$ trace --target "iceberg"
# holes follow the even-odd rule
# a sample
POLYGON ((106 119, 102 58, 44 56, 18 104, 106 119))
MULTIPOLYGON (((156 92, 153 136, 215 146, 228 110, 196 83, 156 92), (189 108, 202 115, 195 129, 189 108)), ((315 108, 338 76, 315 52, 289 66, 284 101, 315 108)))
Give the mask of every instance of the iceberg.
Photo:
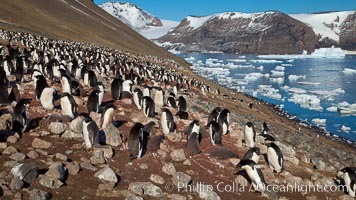
POLYGON ((344 68, 343 73, 348 74, 356 74, 356 69, 346 68, 344 68))
POLYGON ((274 60, 266 60, 263 59, 259 60, 250 60, 250 62, 257 63, 282 63, 282 61, 274 60))
POLYGON ((263 96, 273 99, 280 100, 282 99, 282 95, 280 93, 279 95, 279 90, 274 88, 270 85, 259 85, 257 91, 259 93, 263 96))
POLYGON ((275 67, 275 70, 280 71, 284 71, 286 69, 284 68, 286 67, 282 66, 279 65, 275 67))
POLYGON ((345 133, 349 133, 351 130, 351 128, 346 126, 342 125, 341 130, 345 132, 345 133))
POLYGON ((246 81, 255 81, 262 77, 264 77, 269 78, 269 74, 253 73, 249 73, 245 78, 246 81))
POLYGON ((318 126, 326 126, 326 121, 328 120, 324 119, 316 118, 311 120, 313 121, 312 122, 318 126))
POLYGON ((281 77, 277 78, 270 78, 270 82, 271 82, 279 84, 283 84, 284 82, 284 77, 281 77))
POLYGON ((335 48, 331 47, 333 48, 326 48, 314 49, 316 50, 312 53, 311 53, 310 57, 317 58, 344 58, 345 56, 345 55, 344 51, 340 48, 335 48))
POLYGON ((320 105, 320 100, 317 96, 313 95, 305 94, 293 94, 291 98, 288 99, 288 101, 298 104, 303 108, 306 108, 312 110, 321 111, 319 112, 323 111, 323 109, 320 105))
POLYGON ((282 71, 271 70, 271 77, 284 77, 285 73, 286 72, 282 71))
POLYGON ((298 75, 300 76, 296 75, 289 75, 288 78, 290 81, 296 81, 300 79, 305 79, 306 77, 306 75, 298 75))
POLYGON ((328 107, 327 110, 327 111, 332 112, 337 112, 338 111, 338 107, 334 106, 330 106, 332 107, 328 107))

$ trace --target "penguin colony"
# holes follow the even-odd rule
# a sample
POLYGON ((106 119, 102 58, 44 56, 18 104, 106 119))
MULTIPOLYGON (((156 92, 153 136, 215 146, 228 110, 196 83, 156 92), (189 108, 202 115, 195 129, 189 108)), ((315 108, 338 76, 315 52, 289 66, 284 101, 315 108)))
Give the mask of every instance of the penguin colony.
MULTIPOLYGON (((186 143, 185 147, 191 156, 201 153, 202 129, 200 119, 192 119, 192 114, 189 110, 189 91, 192 87, 199 88, 204 96, 208 94, 221 95, 218 90, 213 91, 210 87, 176 72, 177 64, 172 61, 168 61, 153 57, 149 59, 140 55, 133 56, 130 53, 73 42, 58 41, 24 33, 7 32, 2 30, 0 33, 2 38, 8 40, 9 44, 0 48, 0 90, 1 88, 0 103, 4 105, 14 104, 12 122, 13 131, 23 134, 28 131, 31 119, 28 114, 31 102, 36 101, 47 111, 60 110, 61 114, 70 121, 78 117, 83 119, 83 147, 89 150, 94 147, 104 145, 100 140, 101 131, 114 122, 114 116, 117 108, 115 102, 130 98, 137 109, 148 119, 152 118, 159 119, 162 136, 177 133, 176 120, 187 120, 191 121, 185 132, 186 143), (32 81, 35 89, 33 98, 22 98, 25 94, 20 94, 17 88, 21 86, 26 81, 32 81), (86 112, 78 113, 78 106, 75 99, 76 96, 87 97, 86 112), (90 113, 98 113, 102 116, 99 125, 91 117, 90 113), (104 93, 110 93, 111 103, 103 102, 104 93), (158 63, 174 66, 170 69, 161 66, 158 63), (22 43, 23 47, 13 45, 14 41, 22 43), (110 82, 106 86, 101 81, 110 82), (31 80, 27 80, 24 78, 29 76, 31 80)), ((265 153, 266 164, 276 173, 282 172, 284 168, 283 151, 273 142, 277 141, 271 134, 265 122, 260 135, 263 139, 268 151, 262 152, 256 145, 256 131, 252 122, 247 122, 244 127, 244 145, 249 148, 240 162, 236 166, 246 173, 255 191, 263 192, 267 184, 261 171, 260 158, 265 153)), ((213 146, 224 146, 224 136, 228 134, 231 121, 229 110, 216 106, 209 115, 205 127, 208 131, 210 140, 213 146)), ((131 129, 126 143, 129 154, 128 160, 132 162, 145 155, 145 149, 150 136, 145 135, 145 126, 141 123, 135 123, 131 129)), ((337 175, 341 184, 347 185, 347 192, 350 196, 355 197, 356 185, 356 170, 352 167, 347 167, 340 170, 337 175)), ((248 105, 252 110, 252 103, 248 105)))

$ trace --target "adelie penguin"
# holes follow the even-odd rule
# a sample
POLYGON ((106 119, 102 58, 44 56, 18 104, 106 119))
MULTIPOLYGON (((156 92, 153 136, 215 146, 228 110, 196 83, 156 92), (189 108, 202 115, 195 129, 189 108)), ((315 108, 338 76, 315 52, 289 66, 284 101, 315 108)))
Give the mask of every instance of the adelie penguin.
POLYGON ((18 101, 15 107, 12 115, 12 119, 13 129, 15 132, 22 133, 26 131, 30 122, 30 120, 28 116, 28 107, 32 100, 30 99, 20 99, 19 103, 18 101))
POLYGON ((156 90, 154 97, 154 101, 156 106, 157 106, 157 110, 158 109, 162 107, 163 107, 164 103, 164 92, 161 87, 158 87, 156 90))
POLYGON ((259 135, 263 137, 265 142, 271 142, 275 141, 275 138, 269 134, 269 129, 265 121, 263 124, 263 126, 262 133, 259 135))
POLYGON ((87 109, 88 113, 93 112, 99 112, 99 95, 100 91, 96 89, 94 90, 90 93, 90 94, 88 98, 87 105, 87 109))
POLYGON ((346 191, 348 195, 352 197, 356 197, 356 168, 354 167, 346 167, 338 171, 338 178, 339 178, 343 181, 343 185, 346 186, 346 191))
POLYGON ((257 147, 252 147, 254 148, 250 148, 245 154, 243 158, 243 159, 252 160, 253 160, 257 165, 260 159, 260 149, 257 147))
POLYGON ((55 107, 55 102, 57 99, 58 94, 56 89, 52 87, 48 87, 44 88, 41 94, 40 98, 40 102, 43 108, 47 110, 53 110, 55 107))
POLYGON ((140 123, 136 123, 131 129, 129 134, 128 143, 128 148, 130 156, 130 161, 136 158, 141 158, 143 154, 144 142, 144 125, 140 123))
POLYGON ((83 135, 85 146, 88 149, 92 148, 94 146, 99 146, 99 129, 95 121, 93 121, 91 117, 88 114, 84 113, 85 114, 81 114, 84 118, 83 123, 82 121, 83 129, 83 135))
POLYGON ((255 141, 256 133, 254 127, 254 126, 251 122, 247 122, 245 126, 244 127, 244 141, 246 146, 251 148, 254 147, 255 147, 255 141))
POLYGON ((143 111, 145 116, 148 117, 154 117, 156 113, 155 112, 155 106, 154 102, 152 98, 147 96, 144 96, 143 99, 143 111))
POLYGON ((98 97, 98 103, 100 107, 103 101, 104 91, 104 87, 102 83, 103 82, 98 82, 97 88, 99 92, 98 97))
POLYGON ((208 127, 211 122, 213 121, 217 122, 218 121, 218 117, 220 113, 222 110, 220 107, 215 107, 217 108, 214 108, 211 112, 208 117, 208 120, 206 126, 208 127))
POLYGON ((188 112, 182 111, 178 111, 175 116, 176 116, 178 120, 183 119, 184 120, 188 120, 189 119, 189 115, 188 112))
POLYGON ((137 109, 141 110, 142 109, 143 99, 143 95, 142 91, 138 88, 135 88, 133 92, 133 99, 135 104, 137 108, 137 109))
POLYGON ((122 89, 123 82, 120 78, 116 78, 112 81, 111 86, 111 95, 113 100, 117 100, 121 99, 122 89))
POLYGON ((184 97, 183 96, 179 96, 177 104, 178 106, 178 111, 185 111, 186 113, 187 109, 187 103, 184 97))
POLYGON ((72 119, 74 119, 77 113, 77 106, 73 97, 68 93, 62 93, 61 96, 61 100, 60 98, 61 105, 62 115, 67 116, 68 116, 72 119))
POLYGON ((263 192, 267 186, 263 175, 261 170, 256 166, 257 164, 252 160, 250 160, 242 159, 237 166, 238 167, 246 171, 247 174, 251 181, 253 187, 255 191, 263 192))
POLYGON ((188 139, 193 132, 198 133, 200 137, 200 124, 199 120, 193 120, 189 125, 186 131, 187 139, 188 142, 188 139))
POLYGON ((43 75, 39 75, 37 76, 36 77, 37 81, 36 82, 36 89, 35 87, 36 99, 39 100, 40 100, 41 95, 43 91, 47 86, 48 88, 48 86, 47 82, 44 76, 43 75))
POLYGON ((176 102, 174 98, 174 97, 171 96, 167 98, 167 105, 174 108, 177 108, 176 102))
POLYGON ((161 122, 163 133, 166 134, 173 133, 175 130, 175 125, 173 116, 170 110, 166 108, 162 108, 161 122))
POLYGON ((274 143, 269 143, 271 144, 267 144, 267 158, 270 169, 271 167, 276 173, 280 173, 282 171, 284 164, 284 160, 282 152, 278 146, 274 143))
POLYGON ((222 145, 222 136, 223 132, 222 128, 216 121, 212 121, 209 125, 209 130, 211 141, 214 146, 217 145, 222 145))
POLYGON ((225 135, 226 134, 229 132, 230 115, 230 111, 227 109, 225 109, 221 111, 218 117, 218 124, 222 127, 223 131, 222 133, 225 135))
POLYGON ((121 100, 122 99, 131 98, 132 96, 132 86, 133 82, 130 80, 125 80, 122 85, 123 85, 122 88, 121 100))
POLYGON ((191 156, 201 153, 200 146, 199 137, 200 139, 200 133, 195 132, 193 131, 189 136, 187 139, 187 147, 188 151, 191 156))
POLYGON ((109 104, 107 105, 106 105, 102 113, 101 118, 101 128, 104 129, 110 124, 112 123, 114 114, 116 108, 114 104, 109 104))

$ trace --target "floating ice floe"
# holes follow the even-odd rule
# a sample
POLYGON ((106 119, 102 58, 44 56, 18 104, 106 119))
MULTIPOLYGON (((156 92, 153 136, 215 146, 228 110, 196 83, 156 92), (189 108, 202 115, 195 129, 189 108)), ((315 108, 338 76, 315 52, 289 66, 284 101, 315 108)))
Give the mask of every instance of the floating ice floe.
POLYGON ((270 82, 271 82, 279 84, 283 84, 284 82, 284 77, 281 77, 277 78, 270 78, 270 82))
POLYGON ((254 60, 249 60, 250 62, 257 63, 282 63, 282 61, 276 60, 266 60, 264 59, 258 60, 252 59, 254 60))
POLYGON ((286 72, 281 71, 271 70, 271 77, 284 77, 285 73, 286 72))
POLYGON ((302 54, 286 55, 260 55, 257 57, 261 58, 280 59, 290 59, 289 61, 293 62, 295 60, 293 59, 308 58, 343 58, 346 56, 345 55, 344 51, 340 48, 321 48, 319 49, 315 49, 311 54, 307 54, 307 51, 304 50, 302 54))
POLYGON ((320 85, 320 83, 318 82, 308 82, 304 81, 306 82, 297 82, 298 84, 303 85, 320 85))
POLYGON ((351 105, 351 104, 345 101, 344 101, 340 103, 338 103, 338 107, 347 107, 351 105))
POLYGON ((290 81, 296 81, 300 79, 305 79, 306 77, 306 75, 298 75, 300 76, 296 75, 289 75, 288 78, 290 81))
POLYGON ((284 71, 286 69, 284 68, 286 67, 282 66, 279 65, 275 67, 275 70, 280 71, 284 71))
POLYGON ((327 91, 318 91, 320 90, 313 91, 309 91, 309 93, 314 94, 321 96, 326 99, 329 100, 334 100, 336 96, 340 95, 338 94, 346 93, 344 92, 346 91, 341 88, 336 88, 338 89, 327 91))
POLYGON ((324 119, 316 118, 311 120, 313 121, 312 122, 318 126, 326 126, 326 121, 328 120, 324 119))
POLYGON ((297 88, 293 87, 295 88, 289 88, 288 91, 292 93, 301 94, 307 93, 308 92, 304 89, 300 88, 297 88))
POLYGON ((283 95, 279 94, 279 90, 274 88, 270 85, 259 85, 257 91, 259 93, 263 96, 268 97, 272 99, 281 100, 283 95))
MULTIPOLYGON (((281 64, 281 66, 288 67, 292 67, 294 65, 289 63, 288 63, 285 63, 281 64)), ((294 60, 293 59, 293 61, 294 61, 294 60)), ((287 60, 287 62, 288 62, 288 61, 287 60)))
POLYGON ((338 107, 334 106, 330 106, 332 107, 328 107, 327 110, 327 111, 332 112, 337 112, 338 111, 338 107))
POLYGON ((317 96, 313 95, 305 94, 293 94, 288 100, 288 101, 293 102, 300 105, 302 108, 306 108, 312 110, 321 111, 319 112, 323 111, 323 109, 320 105, 320 100, 317 96))
POLYGON ((346 68, 344 68, 343 73, 348 74, 356 74, 356 69, 346 68))
POLYGON ((341 130, 345 132, 345 133, 349 133, 351 130, 351 128, 344 125, 342 125, 341 130))
POLYGON ((356 115, 356 104, 352 104, 348 106, 341 107, 338 109, 339 113, 343 115, 356 115))
POLYGON ((263 71, 264 67, 262 66, 258 67, 255 68, 258 70, 263 71))
POLYGON ((245 78, 246 81, 255 81, 262 77, 264 77, 269 78, 269 74, 253 73, 249 73, 245 78))
POLYGON ((228 62, 233 62, 238 63, 243 62, 247 62, 247 60, 245 59, 227 59, 228 62))
POLYGON ((192 62, 196 59, 192 56, 191 56, 187 58, 184 59, 189 62, 192 62))

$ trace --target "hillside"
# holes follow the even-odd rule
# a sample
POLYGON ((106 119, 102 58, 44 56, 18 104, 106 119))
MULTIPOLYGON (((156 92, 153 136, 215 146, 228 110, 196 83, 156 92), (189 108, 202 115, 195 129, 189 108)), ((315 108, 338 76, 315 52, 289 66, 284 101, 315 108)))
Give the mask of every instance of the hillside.
POLYGON ((98 6, 103 9, 110 14, 116 18, 120 20, 145 37, 149 39, 154 39, 160 37, 164 35, 173 28, 177 26, 179 22, 168 20, 160 19, 155 16, 131 3, 119 2, 106 2, 98 6))
POLYGON ((103 46, 149 54, 161 57, 165 57, 177 60, 182 63, 186 62, 173 55, 161 48, 157 46, 137 33, 120 21, 113 17, 93 3, 91 0, 54 0, 49 2, 40 0, 20 0, 14 1, 0 0, 0 28, 4 28, 10 30, 23 31, 48 36, 59 39, 71 40, 98 44, 103 46))

